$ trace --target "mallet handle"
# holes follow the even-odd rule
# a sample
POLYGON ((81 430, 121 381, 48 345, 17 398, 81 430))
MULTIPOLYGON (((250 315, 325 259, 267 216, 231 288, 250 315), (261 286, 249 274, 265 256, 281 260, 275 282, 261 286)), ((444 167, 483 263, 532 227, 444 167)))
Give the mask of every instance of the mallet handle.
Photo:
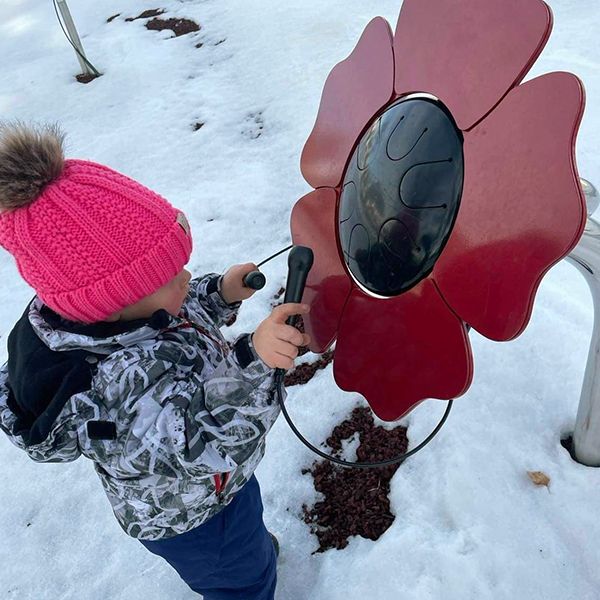
POLYGON ((266 279, 263 273, 258 270, 254 270, 243 277, 243 283, 245 286, 255 290, 259 290, 263 288, 266 282, 266 279))
MULTIPOLYGON (((288 274, 284 299, 284 303, 297 303, 301 302, 308 274, 312 266, 314 257, 311 249, 303 246, 294 246, 288 257, 288 274)), ((288 318, 287 323, 294 327, 298 319, 298 315, 293 315, 288 318)))

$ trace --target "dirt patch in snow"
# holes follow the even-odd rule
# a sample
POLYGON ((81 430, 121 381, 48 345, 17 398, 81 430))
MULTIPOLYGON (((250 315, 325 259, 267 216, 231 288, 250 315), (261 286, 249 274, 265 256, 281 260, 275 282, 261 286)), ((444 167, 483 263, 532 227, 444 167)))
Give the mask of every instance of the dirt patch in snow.
POLYGON ((156 17, 145 24, 146 28, 150 30, 155 30, 159 31, 167 29, 172 30, 176 38, 177 37, 200 30, 200 26, 194 21, 189 19, 173 18, 164 19, 156 17))
MULTIPOLYGON (((395 518, 390 509, 389 493, 391 479, 401 463, 385 467, 360 469, 340 467, 328 461, 316 462, 310 469, 303 469, 302 474, 312 474, 316 491, 325 497, 312 507, 303 506, 304 521, 311 526, 311 530, 317 537, 320 546, 315 552, 322 552, 329 549, 344 549, 350 537, 358 535, 375 541, 390 527, 395 518)), ((356 407, 350 417, 335 427, 326 442, 334 455, 340 457, 342 452, 342 442, 358 434, 359 444, 356 453, 358 462, 370 462, 388 459, 406 452, 408 446, 407 427, 398 426, 390 430, 375 425, 371 411, 365 407, 356 407)))
POLYGON ((140 19, 144 19, 158 16, 164 13, 166 11, 163 9, 148 9, 136 17, 130 17, 125 19, 125 21, 130 22, 140 19))
MULTIPOLYGON (((200 25, 191 19, 183 18, 164 18, 160 16, 166 13, 165 9, 156 8, 146 10, 135 17, 129 17, 124 20, 127 22, 132 22, 141 19, 148 19, 144 26, 149 30, 161 31, 166 29, 171 30, 176 37, 199 31, 201 29, 200 25)), ((108 18, 106 22, 111 22, 121 14, 119 13, 108 18)))

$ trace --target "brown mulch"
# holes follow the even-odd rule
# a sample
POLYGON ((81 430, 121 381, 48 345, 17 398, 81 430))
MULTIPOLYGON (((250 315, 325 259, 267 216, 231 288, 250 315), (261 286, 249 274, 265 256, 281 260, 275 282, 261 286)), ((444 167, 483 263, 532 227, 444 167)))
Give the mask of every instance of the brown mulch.
MULTIPOLYGON (((285 375, 284 383, 286 387, 305 384, 313 378, 317 371, 324 369, 332 362, 334 354, 333 350, 329 350, 323 354, 321 358, 314 362, 310 363, 304 363, 297 365, 285 375)), ((300 350, 299 356, 308 351, 307 347, 300 350)))
POLYGON ((92 73, 83 74, 83 73, 75 76, 76 80, 80 83, 86 84, 89 83, 99 77, 101 75, 96 75, 92 73))
POLYGON ((143 12, 136 17, 130 17, 125 19, 125 21, 130 22, 140 19, 144 19, 158 16, 165 13, 165 9, 150 9, 143 12))
MULTIPOLYGON (((145 27, 149 30, 161 31, 167 29, 172 31, 176 37, 201 30, 201 26, 191 19, 181 18, 163 18, 159 17, 165 13, 165 9, 158 8, 154 9, 149 9, 144 11, 136 17, 129 17, 124 20, 130 22, 140 19, 150 19, 145 23, 145 27)), ((120 15, 120 13, 109 17, 106 22, 110 22, 120 15)))
MULTIPOLYGON (((359 535, 364 538, 376 540, 389 528, 396 517, 391 513, 389 500, 390 480, 401 463, 385 467, 360 469, 340 467, 328 461, 314 463, 310 469, 303 469, 302 474, 312 474, 316 491, 324 495, 324 499, 315 503, 311 509, 303 505, 304 521, 311 526, 311 531, 318 537, 319 547, 315 552, 322 552, 331 548, 342 549, 347 546, 349 537, 359 535)), ((406 452, 408 446, 407 429, 402 426, 389 430, 376 426, 370 410, 366 407, 356 407, 349 418, 335 427, 326 442, 335 456, 341 456, 342 441, 351 438, 355 433, 359 434, 360 444, 357 450, 357 461, 368 462, 388 459, 406 452)))
POLYGON ((194 21, 189 19, 173 18, 164 19, 156 17, 145 24, 146 28, 150 30, 155 30, 159 31, 167 29, 172 30, 176 38, 177 37, 200 30, 200 26, 194 21))

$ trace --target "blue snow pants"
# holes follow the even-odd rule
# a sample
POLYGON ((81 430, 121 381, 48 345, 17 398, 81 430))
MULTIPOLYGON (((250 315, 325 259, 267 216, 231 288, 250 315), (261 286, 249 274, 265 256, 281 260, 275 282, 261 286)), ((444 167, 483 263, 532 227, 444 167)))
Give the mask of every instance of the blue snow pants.
POLYGON ((262 519, 263 507, 258 481, 253 475, 231 502, 220 512, 203 524, 187 532, 162 540, 140 542, 151 552, 162 557, 173 567, 192 590, 203 595, 205 600, 273 600, 276 584, 276 557, 273 544, 262 519))

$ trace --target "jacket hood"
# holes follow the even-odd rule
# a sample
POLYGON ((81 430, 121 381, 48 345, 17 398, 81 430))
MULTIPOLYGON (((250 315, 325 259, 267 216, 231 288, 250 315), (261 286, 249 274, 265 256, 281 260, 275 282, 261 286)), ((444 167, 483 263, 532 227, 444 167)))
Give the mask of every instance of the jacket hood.
POLYGON ((126 322, 82 324, 66 320, 43 304, 36 296, 29 305, 9 335, 8 340, 9 357, 7 364, 8 376, 5 383, 7 390, 7 405, 16 417, 12 434, 21 436, 26 446, 38 445, 47 438, 55 421, 71 396, 77 393, 90 389, 97 362, 102 357, 128 346, 156 337, 157 330, 168 326, 177 319, 164 310, 158 310, 149 318, 126 322))

